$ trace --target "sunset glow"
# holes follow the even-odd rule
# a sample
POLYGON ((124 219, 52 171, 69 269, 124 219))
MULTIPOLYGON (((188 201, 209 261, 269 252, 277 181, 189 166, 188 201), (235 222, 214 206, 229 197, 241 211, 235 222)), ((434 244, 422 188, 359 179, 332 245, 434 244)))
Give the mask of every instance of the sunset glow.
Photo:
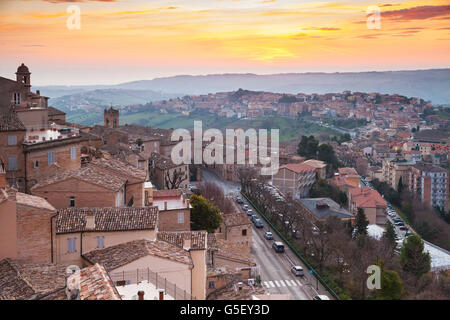
POLYGON ((245 72, 264 73, 323 71, 321 72, 442 68, 450 67, 450 7, 447 1, 392 1, 381 3, 360 0, 339 2, 328 1, 256 0, 201 0, 185 1, 115 0, 105 1, 23 0, 8 0, 0 2, 0 75, 10 77, 21 62, 25 62, 36 76, 34 84, 72 84, 115 83, 180 74, 241 73, 245 72), (375 4, 381 8, 381 29, 368 29, 366 25, 366 8, 375 4), (65 11, 69 5, 77 5, 81 10, 81 30, 70 30, 65 26, 70 14, 65 11))

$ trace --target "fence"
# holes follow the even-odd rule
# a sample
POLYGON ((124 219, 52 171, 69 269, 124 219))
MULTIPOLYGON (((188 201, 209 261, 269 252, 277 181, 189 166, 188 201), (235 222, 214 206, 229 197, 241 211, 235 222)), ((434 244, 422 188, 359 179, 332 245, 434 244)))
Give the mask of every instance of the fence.
POLYGON ((148 269, 139 269, 128 271, 117 272, 110 275, 112 279, 117 286, 133 284, 138 284, 143 281, 147 281, 155 286, 156 290, 162 289, 167 294, 174 298, 174 300, 195 300, 194 296, 182 289, 178 287, 170 281, 147 268, 148 269))
POLYGON ((340 298, 339 297, 334 291, 320 276, 313 268, 309 263, 292 245, 284 236, 269 220, 261 211, 258 206, 253 203, 247 196, 247 195, 242 192, 241 193, 247 200, 264 219, 277 234, 288 246, 291 250, 305 265, 311 272, 314 277, 320 282, 335 299, 339 300, 340 298))

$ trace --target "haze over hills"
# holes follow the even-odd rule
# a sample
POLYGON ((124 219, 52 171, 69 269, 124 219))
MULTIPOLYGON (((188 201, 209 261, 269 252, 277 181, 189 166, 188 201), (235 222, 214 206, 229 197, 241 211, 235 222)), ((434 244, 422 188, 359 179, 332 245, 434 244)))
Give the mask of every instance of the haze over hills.
MULTIPOLYGON (((113 92, 114 100, 109 99, 108 103, 113 102, 117 99, 121 104, 129 99, 129 104, 152 101, 176 96, 205 94, 242 89, 286 93, 297 93, 302 92, 307 94, 316 93, 341 92, 346 90, 364 92, 377 92, 389 94, 395 93, 411 97, 418 97, 436 104, 450 104, 450 68, 440 69, 404 71, 326 73, 297 73, 264 75, 250 74, 218 74, 194 76, 184 75, 129 82, 116 85, 94 86, 44 86, 38 87, 43 95, 47 95, 54 98, 65 96, 63 100, 71 100, 67 95, 77 94, 78 99, 86 96, 92 96, 91 91, 95 90, 99 93, 106 89, 120 89, 113 92), (132 93, 127 91, 132 89, 132 93)), ((60 99, 53 99, 52 105, 58 107, 60 99)))

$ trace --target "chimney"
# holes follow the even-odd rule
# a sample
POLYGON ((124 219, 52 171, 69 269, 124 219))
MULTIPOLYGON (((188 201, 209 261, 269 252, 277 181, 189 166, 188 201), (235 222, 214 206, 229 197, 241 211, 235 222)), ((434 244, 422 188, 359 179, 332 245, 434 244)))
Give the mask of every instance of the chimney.
POLYGON ((160 289, 159 292, 159 300, 164 300, 164 290, 160 289))
POLYGON ((144 300, 144 293, 145 295, 144 291, 138 291, 138 300, 144 300))
POLYGON ((40 94, 40 90, 36 90, 36 93, 39 97, 40 94))
POLYGON ((87 213, 86 216, 86 229, 90 230, 95 229, 95 215, 92 213, 87 213))
POLYGON ((167 211, 167 201, 164 201, 164 211, 167 211))
POLYGON ((189 251, 191 247, 191 239, 184 239, 183 244, 183 248, 184 250, 189 251))

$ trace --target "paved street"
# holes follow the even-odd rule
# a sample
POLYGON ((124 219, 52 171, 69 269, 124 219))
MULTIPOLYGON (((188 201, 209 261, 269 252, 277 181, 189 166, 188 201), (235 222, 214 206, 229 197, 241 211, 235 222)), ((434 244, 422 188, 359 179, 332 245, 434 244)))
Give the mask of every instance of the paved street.
MULTIPOLYGON (((285 248, 285 253, 276 253, 272 248, 273 241, 280 241, 274 232, 274 240, 266 240, 263 235, 265 231, 272 231, 268 229, 267 225, 263 219, 264 223, 264 229, 258 229, 253 224, 253 243, 251 251, 254 259, 260 269, 261 280, 267 291, 273 294, 288 293, 293 300, 310 300, 317 294, 324 294, 332 298, 319 282, 319 289, 317 293, 316 287, 317 283, 315 278, 308 273, 308 270, 286 245, 285 248), (305 277, 296 277, 290 271, 291 267, 295 265, 304 267, 305 277)), ((203 181, 210 181, 215 183, 221 187, 225 194, 235 196, 239 194, 240 184, 221 180, 215 173, 208 170, 202 170, 203 181)), ((252 209, 256 214, 256 209, 252 209)))

